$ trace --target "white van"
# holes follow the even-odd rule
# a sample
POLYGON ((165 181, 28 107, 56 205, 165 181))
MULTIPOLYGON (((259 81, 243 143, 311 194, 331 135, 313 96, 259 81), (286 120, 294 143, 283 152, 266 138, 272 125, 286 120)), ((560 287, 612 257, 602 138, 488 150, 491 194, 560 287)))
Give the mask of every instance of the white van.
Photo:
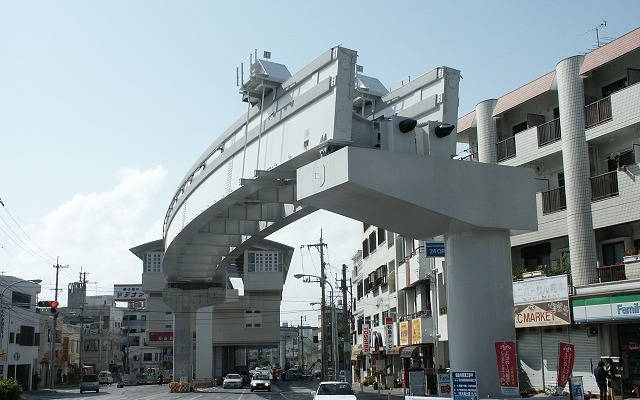
POLYGON ((113 382, 112 373, 108 371, 100 371, 98 375, 99 384, 107 384, 111 385, 113 382))

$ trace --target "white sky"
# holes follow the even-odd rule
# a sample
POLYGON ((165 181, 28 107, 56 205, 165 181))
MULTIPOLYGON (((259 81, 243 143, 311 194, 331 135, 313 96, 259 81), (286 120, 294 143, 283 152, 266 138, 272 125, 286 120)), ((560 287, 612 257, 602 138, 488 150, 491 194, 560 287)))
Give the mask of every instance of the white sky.
MULTIPOLYGON (((356 2, 327 0, 315 2, 273 0, 269 2, 163 1, 95 1, 0 1, 0 200, 0 272, 26 279, 42 279, 42 298, 53 298, 56 258, 69 267, 61 269, 59 284, 64 289, 86 271, 91 294, 111 294, 114 283, 140 283, 142 263, 127 249, 162 237, 162 221, 172 195, 193 162, 228 126, 247 111, 236 86, 236 67, 256 49, 272 51, 272 61, 286 65, 293 74, 337 43, 357 51, 365 74, 376 77, 388 87, 442 65, 462 70, 459 116, 472 111, 478 102, 502 95, 554 69, 561 59, 590 50, 597 42, 595 28, 605 19, 608 25, 599 32, 600 39, 615 38, 638 27, 638 1, 448 1, 356 2)), ((322 230, 330 275, 338 274, 360 247, 361 223, 320 211, 270 237, 296 248, 283 299, 282 321, 298 324, 303 313, 312 324, 316 315, 308 303, 319 300, 319 286, 295 281, 294 273, 320 274, 318 250, 299 246, 318 243, 322 230)), ((66 289, 59 298, 66 305, 66 289)))

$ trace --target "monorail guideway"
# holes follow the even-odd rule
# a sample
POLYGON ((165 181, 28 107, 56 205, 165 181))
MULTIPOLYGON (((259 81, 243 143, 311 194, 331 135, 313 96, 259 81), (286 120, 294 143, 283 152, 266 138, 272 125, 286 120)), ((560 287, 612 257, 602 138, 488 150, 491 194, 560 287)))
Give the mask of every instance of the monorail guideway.
POLYGON ((239 74, 242 97, 248 104, 248 113, 229 128, 195 163, 171 202, 164 225, 165 255, 163 266, 167 280, 166 301, 181 317, 174 325, 174 377, 190 376, 192 355, 191 330, 195 310, 238 298, 228 283, 227 269, 243 252, 277 230, 318 209, 325 209, 418 240, 444 235, 446 251, 449 338, 451 369, 477 371, 479 396, 501 397, 494 347, 494 341, 515 340, 510 259, 510 234, 538 229, 533 172, 527 169, 451 159, 456 151, 459 71, 440 66, 390 93, 377 79, 356 73, 356 52, 336 46, 292 76, 284 66, 267 60, 252 60, 248 74, 239 74), (197 295, 181 296, 188 290, 197 295), (197 303, 184 300, 198 298, 197 303))

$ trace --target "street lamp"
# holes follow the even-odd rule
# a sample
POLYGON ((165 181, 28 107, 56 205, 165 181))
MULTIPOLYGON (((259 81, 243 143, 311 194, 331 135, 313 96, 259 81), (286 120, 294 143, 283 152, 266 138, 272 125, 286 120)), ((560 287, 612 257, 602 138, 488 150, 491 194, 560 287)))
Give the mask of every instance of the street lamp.
MULTIPOLYGON (((11 287, 20 283, 24 283, 28 282, 36 284, 39 284, 43 281, 40 279, 34 279, 32 280, 18 280, 7 285, 0 293, 1 308, 0 313, 0 346, 2 346, 2 350, 4 350, 4 333, 5 329, 4 324, 5 316, 4 312, 5 308, 5 302, 4 295, 7 289, 11 287)), ((8 350, 9 344, 7 340, 6 354, 5 352, 4 356, 7 357, 9 348, 8 350)), ((8 328, 6 329, 10 330, 10 323, 7 324, 8 328)), ((10 316, 10 308, 9 310, 9 318, 10 316)))
MULTIPOLYGON (((323 381, 327 380, 327 363, 328 361, 326 339, 327 335, 326 312, 325 285, 325 282, 329 284, 333 294, 333 287, 330 282, 327 281, 324 275, 324 268, 322 271, 322 276, 311 275, 307 274, 296 274, 293 276, 297 279, 306 278, 314 278, 318 280, 313 282, 319 282, 321 287, 321 314, 322 322, 321 331, 322 339, 321 343, 322 355, 322 379, 323 381)), ((304 282, 312 282, 308 279, 305 279, 304 282)))

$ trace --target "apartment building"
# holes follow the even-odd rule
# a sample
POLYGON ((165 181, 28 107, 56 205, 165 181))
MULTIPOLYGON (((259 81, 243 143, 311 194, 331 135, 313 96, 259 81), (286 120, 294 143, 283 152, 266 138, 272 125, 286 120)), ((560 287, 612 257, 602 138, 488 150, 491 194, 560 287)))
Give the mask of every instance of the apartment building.
MULTIPOLYGON (((458 158, 463 162, 485 162, 533 169, 535 174, 538 230, 511 237, 512 266, 516 285, 535 283, 538 288, 554 289, 561 300, 542 303, 558 318, 563 311, 567 318, 521 322, 516 321, 518 354, 520 365, 520 388, 542 389, 556 384, 559 342, 567 342, 575 345, 574 375, 583 375, 585 390, 598 391, 590 372, 601 358, 610 358, 620 373, 615 392, 638 395, 640 384, 640 283, 638 248, 640 244, 640 166, 640 28, 585 54, 574 55, 558 62, 554 70, 498 98, 483 101, 457 121, 458 142, 467 144, 469 150, 458 158)), ((384 373, 398 376, 399 368, 410 358, 420 359, 427 372, 447 366, 446 285, 446 266, 438 251, 438 240, 419 242, 365 225, 363 231, 362 260, 354 260, 355 331, 352 358, 356 380, 384 367, 384 373), (373 339, 382 331, 391 333, 383 338, 381 346, 372 348, 373 339)), ((542 306, 529 304, 524 309, 542 306)))
POLYGON ((640 280, 634 258, 628 258, 640 244, 640 187, 638 181, 640 152, 640 49, 640 28, 583 55, 575 55, 559 61, 554 70, 497 99, 489 99, 478 104, 476 110, 460 118, 458 124, 458 139, 470 144, 471 153, 465 157, 474 161, 531 168, 536 172, 538 231, 511 237, 514 273, 524 272, 525 276, 566 274, 572 319, 565 324, 532 326, 517 329, 518 350, 523 374, 533 387, 553 384, 556 376, 557 343, 562 340, 576 345, 575 373, 590 376, 594 364, 603 356, 620 360, 621 390, 637 393, 640 377, 640 313, 637 308, 640 291, 640 280))

